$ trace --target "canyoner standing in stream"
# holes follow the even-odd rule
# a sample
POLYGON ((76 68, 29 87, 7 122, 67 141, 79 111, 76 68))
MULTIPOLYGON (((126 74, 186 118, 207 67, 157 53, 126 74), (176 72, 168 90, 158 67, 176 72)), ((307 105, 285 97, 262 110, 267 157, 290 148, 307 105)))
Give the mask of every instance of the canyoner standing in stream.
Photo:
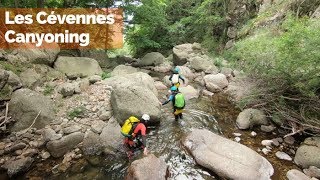
POLYGON ((185 100, 184 95, 180 92, 176 86, 172 86, 170 89, 171 91, 171 95, 170 95, 168 100, 161 104, 164 105, 172 101, 173 111, 174 116, 176 121, 180 118, 181 120, 183 117, 183 110, 185 106, 185 100))
POLYGON ((150 116, 147 114, 143 114, 141 120, 133 116, 130 116, 124 123, 121 129, 121 134, 125 137, 124 141, 124 145, 127 150, 127 154, 130 159, 133 156, 135 152, 143 149, 144 156, 145 155, 149 154, 148 153, 146 141, 146 127, 147 123, 150 119, 150 116))
POLYGON ((182 81, 184 85, 185 83, 185 79, 179 74, 180 70, 178 67, 175 67, 172 72, 174 73, 170 75, 169 79, 171 82, 172 86, 176 86, 177 88, 177 90, 180 86, 180 78, 182 81))

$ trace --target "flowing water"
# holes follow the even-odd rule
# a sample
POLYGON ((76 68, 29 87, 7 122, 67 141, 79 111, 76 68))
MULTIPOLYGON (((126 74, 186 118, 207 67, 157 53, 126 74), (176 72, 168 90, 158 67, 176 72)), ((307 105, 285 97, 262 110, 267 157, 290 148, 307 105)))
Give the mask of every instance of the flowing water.
MULTIPOLYGON (((255 150, 261 147, 260 140, 274 138, 276 135, 260 133, 257 137, 253 138, 249 135, 251 131, 241 131, 236 128, 235 120, 240 111, 235 106, 228 101, 228 96, 221 94, 217 94, 211 98, 202 97, 187 101, 183 119, 178 121, 173 119, 171 103, 162 107, 162 119, 160 125, 153 127, 148 127, 147 141, 149 152, 164 160, 168 166, 169 173, 168 176, 169 179, 220 179, 215 174, 197 165, 193 159, 183 147, 181 143, 186 134, 194 128, 205 128, 215 133, 220 134, 228 138, 233 139, 232 133, 237 132, 241 133, 241 143, 255 150)), ((34 167, 21 179, 33 177, 38 177, 55 180, 56 179, 84 180, 91 179, 124 179, 127 173, 127 169, 131 162, 142 157, 142 152, 138 152, 131 161, 123 155, 113 156, 103 156, 87 157, 73 163, 66 173, 54 175, 51 171, 52 167, 57 164, 57 160, 48 160, 34 167)), ((283 162, 274 157, 274 153, 270 153, 273 154, 266 157, 273 165, 275 169, 275 174, 271 179, 285 179, 285 174, 289 169, 296 168, 291 162, 283 162)), ((162 91, 162 96, 166 93, 162 91)))
MULTIPOLYGON (((212 112, 206 112, 201 110, 203 106, 211 109, 211 102, 207 99, 202 98, 201 100, 189 100, 184 113, 183 120, 175 121, 172 113, 171 104, 166 105, 162 110, 163 112, 162 116, 163 118, 159 126, 153 127, 148 127, 148 136, 147 140, 149 152, 154 154, 158 157, 166 162, 169 168, 169 179, 215 179, 213 174, 197 165, 192 158, 183 147, 181 141, 186 134, 194 128, 205 128, 219 134, 222 133, 217 120, 212 114, 212 112)), ((102 156, 92 157, 86 159, 87 162, 81 162, 83 167, 73 171, 71 169, 66 173, 51 177, 50 179, 123 179, 126 175, 128 167, 133 160, 138 159, 142 157, 142 152, 137 152, 134 159, 130 160, 126 157, 121 156, 119 157, 106 157, 102 156)))

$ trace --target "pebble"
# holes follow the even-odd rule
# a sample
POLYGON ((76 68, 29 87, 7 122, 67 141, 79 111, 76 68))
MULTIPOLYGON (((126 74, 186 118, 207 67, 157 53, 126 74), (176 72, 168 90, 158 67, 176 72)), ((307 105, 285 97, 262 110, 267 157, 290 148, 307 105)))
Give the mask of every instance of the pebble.
POLYGON ((291 149, 289 151, 293 154, 295 154, 295 150, 291 149))
POLYGON ((276 138, 279 143, 282 143, 283 141, 284 140, 280 137, 279 137, 277 138, 276 138))
POLYGON ((235 137, 234 140, 239 143, 241 140, 241 138, 239 137, 235 137))
POLYGON ((287 144, 292 145, 294 144, 295 140, 292 136, 289 136, 284 138, 284 142, 287 144))
POLYGON ((51 156, 49 152, 45 151, 42 151, 40 156, 41 156, 42 159, 45 160, 49 158, 51 156))
POLYGON ((5 148, 6 144, 4 142, 0 142, 0 150, 3 150, 5 148))
POLYGON ((292 158, 287 154, 285 152, 277 151, 275 155, 276 155, 276 157, 283 160, 292 161, 292 158))
POLYGON ((262 140, 261 143, 263 146, 271 146, 273 142, 272 140, 262 140))
POLYGON ((280 144, 278 140, 276 139, 278 138, 272 139, 273 142, 271 143, 275 146, 279 146, 280 144))
POLYGON ((257 135, 258 134, 254 131, 253 131, 249 134, 253 137, 256 137, 257 135))
POLYGON ((270 132, 274 131, 274 130, 277 128, 272 125, 267 126, 265 125, 261 125, 260 130, 261 128, 261 131, 269 133, 270 132))
POLYGON ((22 154, 22 150, 18 149, 20 150, 16 150, 13 154, 17 156, 21 155, 22 154))
POLYGON ((240 133, 233 133, 234 136, 239 137, 243 134, 240 133))
POLYGON ((270 152, 272 151, 266 148, 264 148, 263 147, 262 152, 266 155, 270 152))
POLYGON ((303 172, 307 175, 311 177, 320 178, 320 169, 314 166, 311 166, 307 169, 303 169, 303 172))

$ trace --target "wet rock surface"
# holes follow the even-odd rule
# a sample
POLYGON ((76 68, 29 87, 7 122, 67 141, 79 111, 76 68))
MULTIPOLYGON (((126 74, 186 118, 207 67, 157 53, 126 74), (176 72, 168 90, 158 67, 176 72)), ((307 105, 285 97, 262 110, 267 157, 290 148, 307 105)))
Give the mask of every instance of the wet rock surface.
POLYGON ((128 169, 128 174, 125 179, 128 180, 140 180, 155 179, 159 180, 164 179, 162 180, 166 179, 167 173, 167 167, 166 163, 162 160, 161 160, 151 153, 150 155, 141 159, 135 161, 131 163, 130 167, 128 169))
POLYGON ((213 171, 222 177, 234 179, 269 179, 273 175, 274 171, 272 165, 263 157, 258 154, 254 151, 247 147, 240 144, 227 139, 215 134, 207 130, 195 129, 187 136, 183 143, 186 148, 190 151, 198 164, 213 171), (244 168, 246 170, 244 173, 244 168))

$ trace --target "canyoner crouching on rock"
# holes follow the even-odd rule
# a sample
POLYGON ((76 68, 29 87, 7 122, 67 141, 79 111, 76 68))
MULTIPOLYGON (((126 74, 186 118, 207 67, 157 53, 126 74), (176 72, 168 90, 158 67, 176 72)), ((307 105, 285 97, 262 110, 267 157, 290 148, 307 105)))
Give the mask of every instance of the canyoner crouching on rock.
POLYGON ((130 159, 134 154, 134 152, 143 149, 143 152, 146 156, 148 152, 146 144, 146 125, 149 120, 150 120, 150 116, 147 114, 143 114, 142 119, 141 121, 137 118, 133 116, 130 117, 126 120, 121 129, 121 134, 125 137, 124 142, 124 144, 127 150, 127 154, 130 159))
POLYGON ((185 83, 185 79, 179 74, 180 70, 178 67, 175 67, 172 72, 174 73, 170 75, 169 79, 171 82, 172 86, 176 86, 178 89, 180 86, 180 78, 183 82, 184 85, 185 83))
POLYGON ((173 112, 175 119, 175 120, 182 119, 183 117, 183 110, 185 106, 185 100, 184 95, 180 92, 176 86, 172 86, 170 90, 171 90, 171 95, 170 95, 168 100, 161 104, 164 105, 172 101, 173 108, 173 112))

